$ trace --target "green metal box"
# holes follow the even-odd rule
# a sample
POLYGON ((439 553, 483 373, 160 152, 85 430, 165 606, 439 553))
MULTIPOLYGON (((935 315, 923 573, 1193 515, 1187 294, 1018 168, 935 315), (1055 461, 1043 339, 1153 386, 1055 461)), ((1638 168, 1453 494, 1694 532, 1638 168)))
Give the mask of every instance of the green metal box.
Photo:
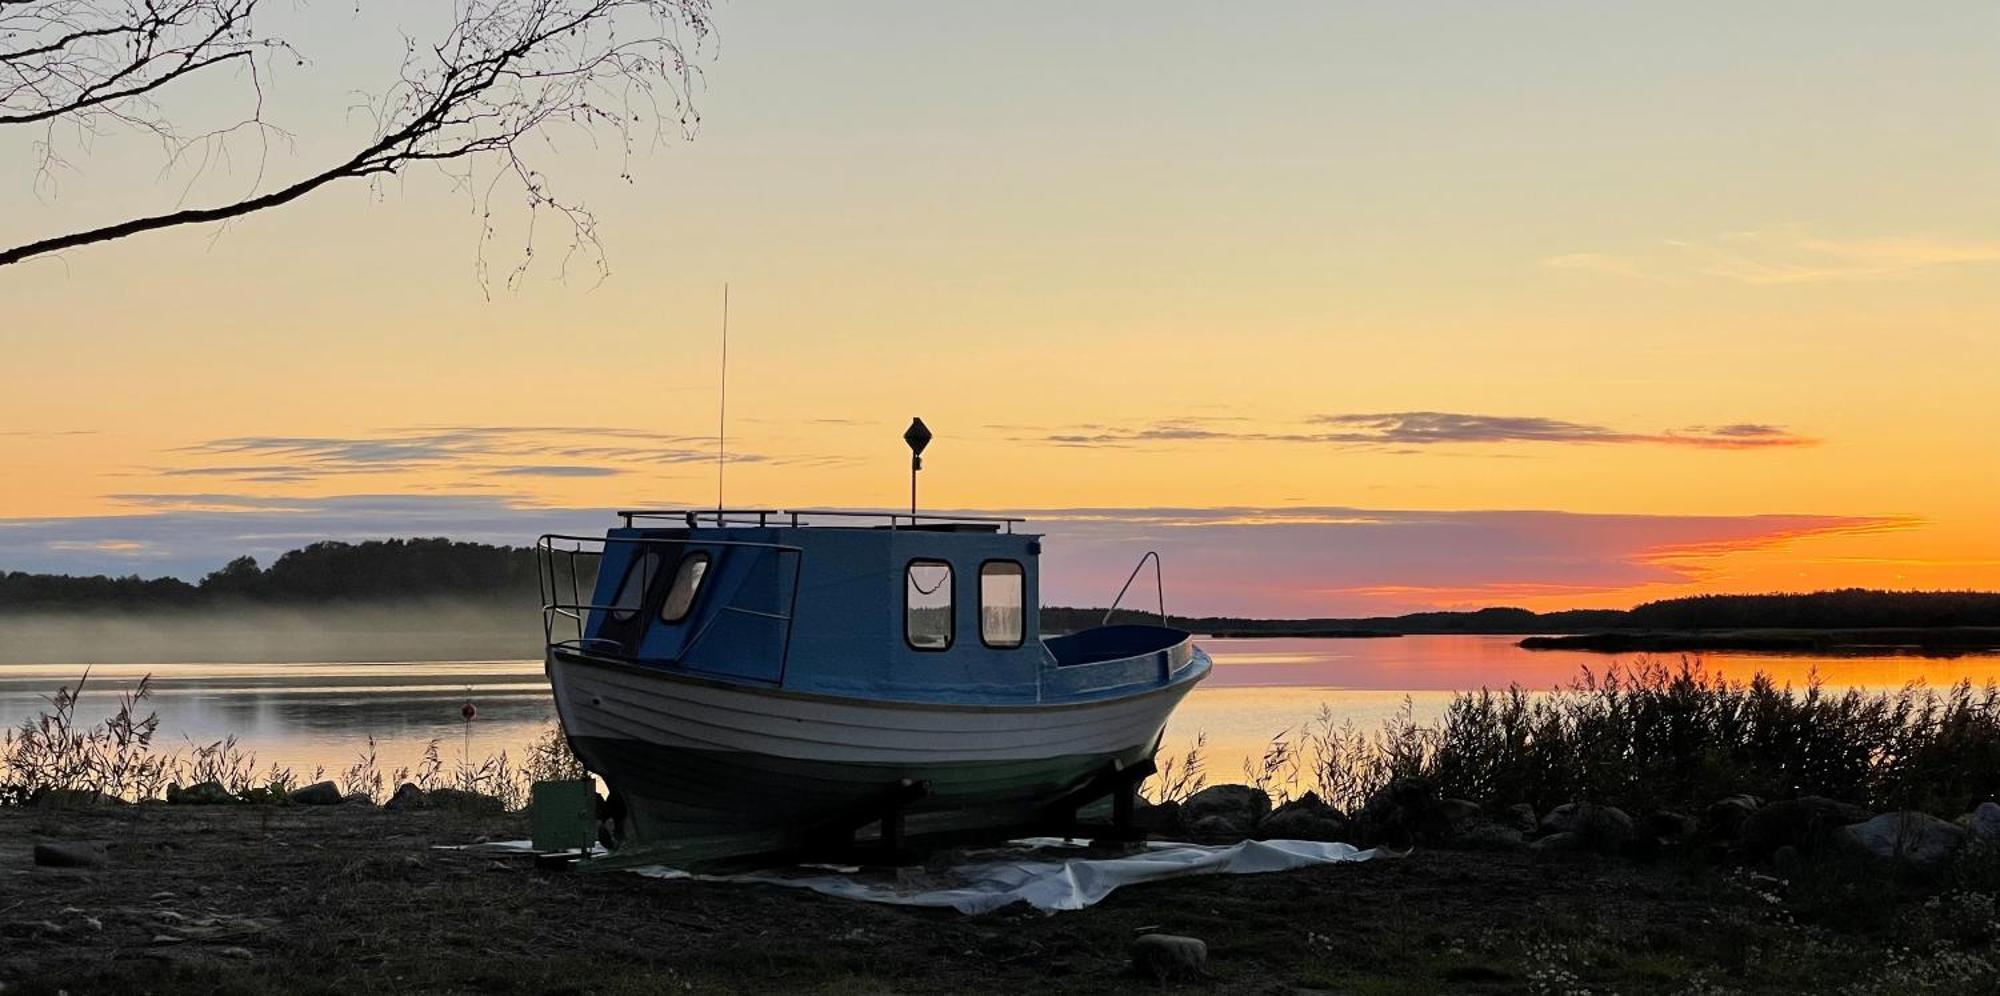
POLYGON ((588 849, 596 840, 597 828, 596 798, 592 779, 537 781, 530 787, 532 846, 539 852, 588 849))

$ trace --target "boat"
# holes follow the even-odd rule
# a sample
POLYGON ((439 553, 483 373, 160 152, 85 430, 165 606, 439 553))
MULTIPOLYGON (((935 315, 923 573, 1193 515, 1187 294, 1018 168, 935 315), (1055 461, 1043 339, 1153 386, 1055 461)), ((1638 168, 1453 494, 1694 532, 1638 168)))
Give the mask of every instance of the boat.
POLYGON ((1110 623, 1045 639, 1039 631, 1039 561, 1043 540, 1017 518, 839 510, 673 509, 623 511, 602 537, 552 534, 540 538, 547 669, 562 728, 575 755, 606 785, 619 844, 744 836, 780 850, 845 839, 871 827, 891 843, 907 832, 1004 833, 1074 818, 1080 806, 1109 799, 1118 821, 1126 821, 1138 782, 1151 768, 1169 715, 1212 666, 1187 632, 1167 626, 1163 599, 1157 624, 1110 623))

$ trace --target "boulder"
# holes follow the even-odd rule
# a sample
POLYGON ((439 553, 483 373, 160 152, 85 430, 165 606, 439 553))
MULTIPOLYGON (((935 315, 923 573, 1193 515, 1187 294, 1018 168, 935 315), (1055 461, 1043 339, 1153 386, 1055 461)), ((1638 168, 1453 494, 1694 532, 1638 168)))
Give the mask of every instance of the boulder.
POLYGON ((356 806, 375 807, 376 803, 368 794, 360 792, 348 794, 341 800, 343 804, 351 804, 356 806))
POLYGON ((289 799, 292 803, 304 805, 335 805, 343 801, 343 796, 337 785, 331 781, 321 781, 289 792, 289 799))
POLYGON ((1257 834, 1262 839, 1282 839, 1316 841, 1340 841, 1349 836, 1347 820, 1338 810, 1322 801, 1315 793, 1308 792, 1304 796, 1281 805, 1260 823, 1257 834))
POLYGON ((1491 851, 1510 851, 1523 849, 1526 845, 1524 833, 1516 827, 1497 823, 1482 819, 1457 826, 1446 842, 1448 846, 1468 850, 1491 851))
POLYGON ((1906 811, 1888 813, 1842 828, 1834 834, 1834 839, 1849 849, 1881 859, 1923 870, 1935 869, 1951 857, 1964 845, 1969 834, 1966 829, 1921 812, 1906 811))
POLYGON ((1195 841, 1206 843, 1219 843, 1240 841, 1250 836, 1250 831, 1244 829, 1240 823, 1233 819, 1220 815, 1210 815, 1185 823, 1186 836, 1195 841))
POLYGON ((1565 804, 1557 807, 1542 818, 1541 829, 1552 834, 1568 833, 1576 835, 1586 847, 1608 853, 1618 850, 1634 837, 1635 824, 1630 816, 1616 807, 1586 802, 1565 804))
POLYGON ((1448 836, 1450 825, 1434 786, 1428 779, 1417 777, 1397 778, 1373 795, 1356 815, 1357 832, 1367 840, 1403 844, 1419 841, 1440 841, 1448 836))
POLYGON ((433 807, 475 814, 499 814, 505 812, 505 805, 499 798, 475 792, 452 788, 438 788, 427 793, 427 800, 433 807))
POLYGON ((1530 851, 1539 855, 1577 852, 1585 849, 1584 839, 1578 833, 1564 831, 1552 833, 1538 839, 1528 845, 1530 851))
POLYGON ((120 806, 128 804, 123 799, 94 790, 39 788, 29 795, 28 801, 31 805, 47 808, 75 808, 91 806, 120 806))
POLYGON ((1968 828, 1974 837, 1990 843, 2000 844, 2000 803, 1987 800, 1974 809, 1970 815, 1968 828))
POLYGON ((1468 800, 1457 798, 1444 798, 1438 804, 1439 812, 1447 822, 1454 825, 1479 818, 1484 814, 1481 806, 1468 800))
POLYGON ((1501 825, 1513 828, 1525 835, 1535 833, 1539 827, 1539 818, 1532 804, 1523 802, 1515 804, 1496 814, 1495 822, 1501 825))
POLYGON ((241 801, 218 781, 210 780, 193 785, 183 789, 177 784, 170 784, 166 793, 166 800, 169 804, 190 805, 211 805, 235 803, 241 801))
POLYGON ((1748 795, 1737 795, 1720 800, 1708 807, 1702 818, 1703 827, 1713 836, 1720 839, 1734 839, 1745 821, 1760 808, 1760 800, 1748 795))
POLYGON ((1188 798, 1182 805, 1181 817, 1191 830, 1203 821, 1217 817, 1227 820, 1238 836, 1246 836, 1253 832, 1261 820, 1271 812, 1270 798, 1262 789, 1240 784, 1227 784, 1208 787, 1188 798))
POLYGON ((414 784, 406 782, 399 786, 388 801, 382 806, 386 810, 414 810, 431 808, 432 804, 428 794, 414 784))
POLYGON ((1645 833, 1658 839, 1673 841, 1692 837, 1698 832, 1700 824, 1696 819, 1686 814, 1671 810, 1653 810, 1645 820, 1645 833))
POLYGON ((1139 936, 1130 945, 1130 955, 1134 972, 1156 982, 1189 981, 1201 978, 1206 974, 1207 947, 1204 941, 1189 937, 1154 933, 1139 936))
POLYGON ((1183 833, 1181 804, 1171 800, 1155 803, 1140 797, 1134 800, 1133 823, 1135 827, 1155 836, 1170 837, 1183 833))
POLYGON ((1811 853, 1824 846, 1841 827, 1866 821, 1873 815, 1863 807, 1819 796, 1805 796, 1797 799, 1776 801, 1762 807, 1751 814, 1741 823, 1737 836, 1745 852, 1756 858, 1766 858, 1779 847, 1789 845, 1804 853, 1811 853))
POLYGON ((73 842, 38 843, 33 846, 33 861, 37 866, 77 868, 103 866, 108 860, 104 845, 97 843, 73 842))

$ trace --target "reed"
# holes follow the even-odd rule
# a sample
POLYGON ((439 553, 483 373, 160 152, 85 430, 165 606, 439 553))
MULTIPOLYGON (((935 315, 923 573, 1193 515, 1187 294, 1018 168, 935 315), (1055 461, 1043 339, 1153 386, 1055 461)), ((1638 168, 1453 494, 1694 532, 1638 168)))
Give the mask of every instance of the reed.
POLYGON ((1762 672, 1742 683, 1708 671, 1697 659, 1647 660, 1591 671, 1549 692, 1530 692, 1519 686, 1458 694, 1435 723, 1416 720, 1408 704, 1372 734, 1337 720, 1325 706, 1314 721, 1275 737, 1259 758, 1245 763, 1245 781, 1285 798, 1307 788, 1337 807, 1352 810, 1397 777, 1426 777, 1445 796, 1501 805, 1527 801, 1539 809, 1587 799, 1635 810, 1693 807, 1742 792, 1770 799, 1822 794, 1878 809, 1915 809, 1952 815, 2000 794, 2000 687, 1963 682, 1938 690, 1916 682, 1892 692, 1828 691, 1816 678, 1801 689, 1778 684, 1762 672))

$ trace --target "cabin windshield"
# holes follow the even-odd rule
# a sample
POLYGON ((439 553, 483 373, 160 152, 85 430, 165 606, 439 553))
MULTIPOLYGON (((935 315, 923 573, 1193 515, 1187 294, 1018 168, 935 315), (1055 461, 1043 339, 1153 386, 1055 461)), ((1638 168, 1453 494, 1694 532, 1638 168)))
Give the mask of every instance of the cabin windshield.
POLYGON ((677 569, 671 585, 663 602, 660 615, 662 622, 677 623, 687 618, 707 571, 710 559, 706 552, 695 552, 682 560, 677 569))
POLYGON ((986 646, 997 649, 1012 649, 1020 646, 1024 638, 1024 602, 1025 598, 1024 569, 1019 562, 993 559, 982 564, 980 570, 980 617, 981 639, 986 646))

